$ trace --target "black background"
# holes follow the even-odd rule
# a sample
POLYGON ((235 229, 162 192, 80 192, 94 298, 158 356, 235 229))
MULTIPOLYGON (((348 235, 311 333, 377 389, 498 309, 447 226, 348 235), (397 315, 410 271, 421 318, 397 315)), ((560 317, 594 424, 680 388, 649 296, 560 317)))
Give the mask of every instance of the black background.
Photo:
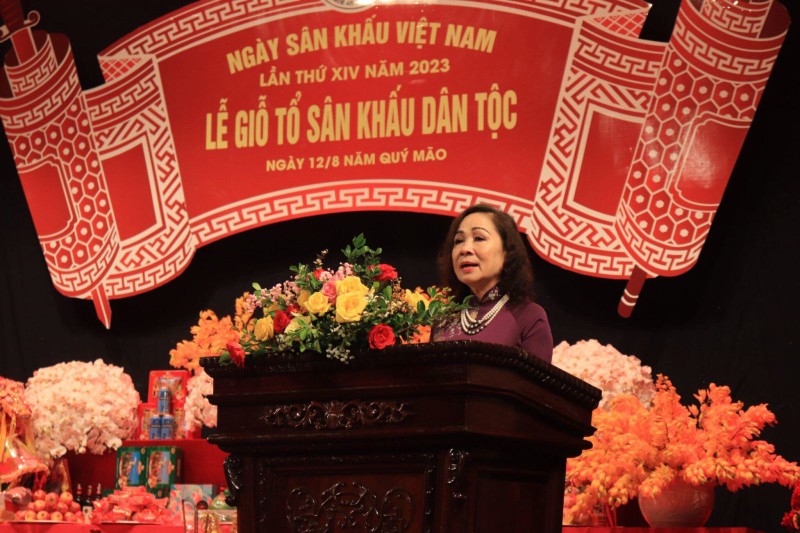
MULTIPOLYGON (((625 283, 582 276, 550 265, 530 251, 537 278, 538 299, 548 311, 556 342, 594 338, 641 359, 655 371, 669 375, 685 398, 710 383, 731 385, 734 398, 749 404, 767 402, 780 422, 763 434, 788 460, 800 459, 800 409, 796 400, 800 285, 797 269, 800 131, 798 30, 790 29, 697 265, 681 277, 649 279, 631 319, 619 318, 615 309, 625 283)), ((187 339, 200 310, 210 308, 220 315, 234 314, 233 301, 256 280, 267 286, 287 278, 289 264, 313 260, 318 250, 343 248, 355 234, 364 232, 370 245, 384 248, 383 260, 396 266, 408 287, 435 283, 435 255, 449 220, 442 216, 405 213, 365 212, 314 217, 276 224, 239 234, 198 250, 187 270, 175 280, 144 295, 112 301, 112 328, 108 330, 97 320, 92 302, 62 297, 53 289, 7 143, 0 141, 0 229, 0 375, 24 382, 36 369, 63 361, 101 359, 124 367, 144 397, 150 369, 168 368, 169 352, 179 340, 187 339)), ((134 29, 187 3, 176 0, 134 2, 25 0, 24 9, 40 11, 42 29, 69 36, 84 89, 102 84, 96 53, 134 29)), ((789 490, 769 484, 732 493, 718 488, 716 508, 708 525, 746 526, 766 531, 779 531, 780 518, 789 508, 789 490)), ((644 31, 646 39, 667 40, 678 5, 674 0, 656 0, 644 31)), ((793 20, 800 20, 798 0, 783 0, 793 20)), ((235 168, 222 179, 236 179, 235 168)))

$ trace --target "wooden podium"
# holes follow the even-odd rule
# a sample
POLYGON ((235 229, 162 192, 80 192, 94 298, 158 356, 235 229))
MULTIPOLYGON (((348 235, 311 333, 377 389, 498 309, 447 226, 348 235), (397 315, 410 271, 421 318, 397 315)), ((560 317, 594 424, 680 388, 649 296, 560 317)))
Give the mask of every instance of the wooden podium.
POLYGON ((240 533, 329 532, 561 532, 565 462, 589 446, 584 437, 592 433, 591 414, 602 396, 599 390, 547 363, 527 356, 522 350, 476 342, 458 341, 396 347, 362 354, 348 366, 313 354, 271 356, 242 368, 220 365, 216 358, 203 359, 202 365, 214 379, 214 393, 209 400, 219 408, 218 429, 208 440, 230 454, 225 463, 225 473, 238 510, 240 533))

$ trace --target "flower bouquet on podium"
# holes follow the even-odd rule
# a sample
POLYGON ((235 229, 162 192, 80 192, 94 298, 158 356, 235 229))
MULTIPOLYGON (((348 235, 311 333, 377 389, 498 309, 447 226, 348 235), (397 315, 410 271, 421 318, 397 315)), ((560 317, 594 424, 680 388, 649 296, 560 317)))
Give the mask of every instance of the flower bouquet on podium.
POLYGON ((368 246, 363 235, 358 235, 343 251, 345 261, 333 269, 323 265, 327 252, 323 251, 312 264, 299 264, 290 268, 294 275, 289 279, 270 288, 263 288, 257 283, 253 285, 254 291, 246 300, 248 319, 238 341, 228 342, 219 362, 243 366, 246 357, 273 353, 313 351, 343 362, 348 362, 356 351, 379 350, 397 343, 410 343, 423 341, 430 326, 461 310, 463 305, 450 300, 445 290, 435 287, 411 290, 402 288, 400 278, 395 268, 380 261, 381 248, 373 249, 368 246))

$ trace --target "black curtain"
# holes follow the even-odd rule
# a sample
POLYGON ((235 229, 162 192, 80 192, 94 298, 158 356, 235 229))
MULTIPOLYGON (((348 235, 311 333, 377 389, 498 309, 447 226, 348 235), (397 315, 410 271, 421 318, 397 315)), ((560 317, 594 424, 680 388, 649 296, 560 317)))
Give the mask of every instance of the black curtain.
MULTIPOLYGON (((731 385, 734 398, 750 404, 768 403, 780 422, 763 434, 788 460, 800 459, 800 408, 795 400, 798 345, 800 278, 796 273, 800 199, 800 108, 798 101, 800 54, 797 29, 790 29, 697 265, 683 276, 648 280, 631 318, 622 319, 615 312, 625 282, 584 277, 556 267, 530 252, 537 277, 537 296, 549 313, 556 342, 594 338, 640 358, 656 372, 668 374, 685 398, 710 383, 731 385)), ((174 281, 140 296, 112 301, 112 329, 106 330, 96 317, 92 302, 64 298, 53 289, 7 143, 0 141, 0 226, 3 235, 0 250, 0 375, 25 382, 36 369, 63 361, 101 359, 124 367, 144 397, 149 370, 168 368, 169 350, 188 336, 200 310, 211 308, 220 315, 233 314, 233 301, 255 281, 268 285, 287 278, 289 264, 313 260, 319 250, 343 248, 355 234, 364 232, 370 245, 384 248, 383 260, 398 267, 406 286, 435 284, 435 256, 449 221, 446 217, 408 213, 366 212, 323 216, 280 223, 239 234, 198 250, 188 269, 174 281)), ((87 89, 103 83, 95 54, 130 31, 187 3, 176 0, 135 2, 25 0, 24 9, 40 11, 43 27, 52 33, 65 33, 71 41, 83 86, 87 89)), ((718 504, 708 525, 737 525, 778 532, 781 515, 789 509, 789 490, 771 485, 733 492, 717 489, 718 504)), ((676 0, 656 0, 644 37, 666 40, 678 6, 676 0)), ((783 0, 794 21, 800 20, 800 2, 783 0)))

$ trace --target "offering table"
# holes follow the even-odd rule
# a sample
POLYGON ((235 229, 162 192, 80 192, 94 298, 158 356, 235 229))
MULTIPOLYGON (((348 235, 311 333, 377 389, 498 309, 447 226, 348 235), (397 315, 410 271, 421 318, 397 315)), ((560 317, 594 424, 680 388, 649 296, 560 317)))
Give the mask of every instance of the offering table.
POLYGON ((222 366, 216 358, 205 358, 201 364, 214 379, 214 393, 209 400, 219 408, 217 432, 208 439, 229 454, 224 470, 237 508, 240 533, 278 533, 345 530, 355 532, 560 532, 566 458, 576 456, 589 445, 583 438, 592 433, 591 413, 600 400, 601 391, 545 362, 529 356, 519 349, 468 341, 457 341, 393 347, 359 354, 347 365, 313 354, 283 354, 247 360, 244 368, 222 366))

